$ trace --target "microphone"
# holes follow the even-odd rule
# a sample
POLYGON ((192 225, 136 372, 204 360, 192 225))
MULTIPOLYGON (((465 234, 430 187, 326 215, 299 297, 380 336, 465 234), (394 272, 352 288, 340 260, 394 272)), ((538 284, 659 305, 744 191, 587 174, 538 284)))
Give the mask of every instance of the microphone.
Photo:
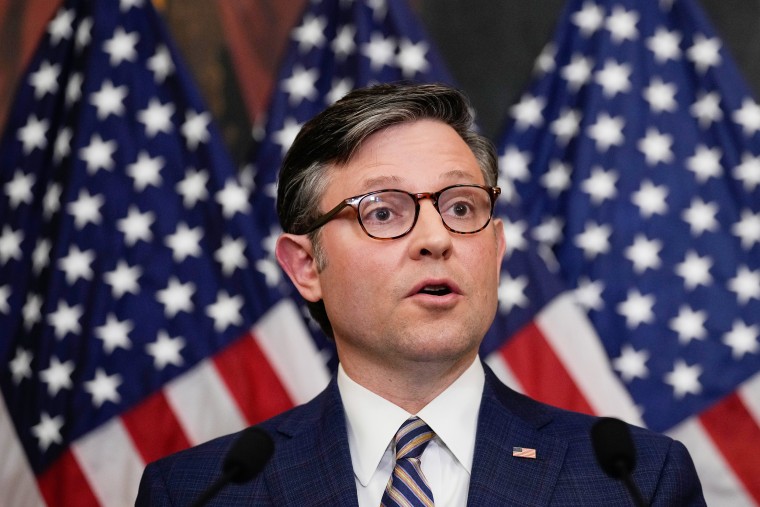
POLYGON ((601 468, 608 476, 622 481, 628 490, 636 507, 646 507, 640 492, 632 478, 632 474, 636 464, 636 457, 635 448, 627 424, 619 419, 604 417, 594 423, 591 429, 591 438, 597 461, 601 468))
POLYGON ((258 426, 253 426, 245 429, 231 447, 223 461, 222 476, 216 481, 197 498, 191 507, 202 507, 210 500, 225 486, 230 482, 240 484, 250 481, 264 468, 274 451, 274 444, 268 433, 258 426))

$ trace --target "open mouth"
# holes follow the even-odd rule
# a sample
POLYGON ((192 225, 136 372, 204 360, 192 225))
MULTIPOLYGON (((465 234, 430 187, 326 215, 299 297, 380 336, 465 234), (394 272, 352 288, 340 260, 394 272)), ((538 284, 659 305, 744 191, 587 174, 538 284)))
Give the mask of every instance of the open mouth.
POLYGON ((452 291, 450 287, 446 285, 429 285, 431 286, 426 286, 420 289, 418 293, 436 296, 444 296, 451 293, 452 291))

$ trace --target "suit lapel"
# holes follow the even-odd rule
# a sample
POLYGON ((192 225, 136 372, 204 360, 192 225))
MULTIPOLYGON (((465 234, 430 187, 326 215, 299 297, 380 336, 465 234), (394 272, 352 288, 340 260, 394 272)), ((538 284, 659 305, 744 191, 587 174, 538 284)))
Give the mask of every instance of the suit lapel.
MULTIPOLYGON (((503 385, 485 365, 486 379, 479 415, 473 466, 468 496, 468 506, 515 505, 549 505, 568 447, 566 442, 540 430, 552 421, 552 416, 540 405, 503 385), (514 446, 537 450, 535 459, 512 456, 514 446)), ((335 380, 297 416, 285 419, 276 430, 287 438, 279 441, 275 459, 265 468, 265 482, 273 505, 329 505, 354 506, 358 504, 343 407, 335 380)))
POLYGON ((283 458, 267 468, 266 481, 273 505, 344 505, 349 506, 358 504, 354 476, 348 443, 344 412, 336 382, 334 378, 327 389, 313 402, 304 417, 286 419, 276 430, 289 438, 280 445, 277 454, 283 458))
POLYGON ((503 385, 486 366, 486 382, 480 410, 473 467, 468 498, 468 506, 503 505, 549 505, 564 459, 568 445, 564 442, 539 430, 551 421, 551 416, 539 406, 503 385), (536 449, 536 459, 512 456, 514 447, 536 449))

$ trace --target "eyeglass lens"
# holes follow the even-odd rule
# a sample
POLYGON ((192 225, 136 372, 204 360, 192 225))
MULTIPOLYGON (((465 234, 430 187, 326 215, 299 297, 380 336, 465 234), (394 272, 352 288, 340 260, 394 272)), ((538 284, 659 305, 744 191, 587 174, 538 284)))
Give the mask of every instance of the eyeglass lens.
MULTIPOLYGON (((410 230, 415 221, 416 201, 414 197, 405 192, 391 190, 366 196, 359 202, 358 209, 361 223, 367 233, 378 238, 391 238, 404 234, 410 230)), ((491 198, 488 190, 478 187, 461 186, 448 188, 441 193, 438 199, 437 207, 445 225, 454 232, 469 233, 479 230, 489 222, 491 213, 491 198)))

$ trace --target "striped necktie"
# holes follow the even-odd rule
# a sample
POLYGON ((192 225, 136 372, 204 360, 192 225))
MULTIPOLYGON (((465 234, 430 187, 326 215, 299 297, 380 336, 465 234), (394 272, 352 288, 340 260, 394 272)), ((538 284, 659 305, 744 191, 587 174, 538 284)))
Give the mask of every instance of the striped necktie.
POLYGON ((395 442, 396 463, 391 477, 386 487, 381 503, 381 507, 430 507, 434 505, 432 492, 420 468, 421 456, 426 446, 435 435, 429 426, 416 416, 407 420, 396 433, 395 442))

